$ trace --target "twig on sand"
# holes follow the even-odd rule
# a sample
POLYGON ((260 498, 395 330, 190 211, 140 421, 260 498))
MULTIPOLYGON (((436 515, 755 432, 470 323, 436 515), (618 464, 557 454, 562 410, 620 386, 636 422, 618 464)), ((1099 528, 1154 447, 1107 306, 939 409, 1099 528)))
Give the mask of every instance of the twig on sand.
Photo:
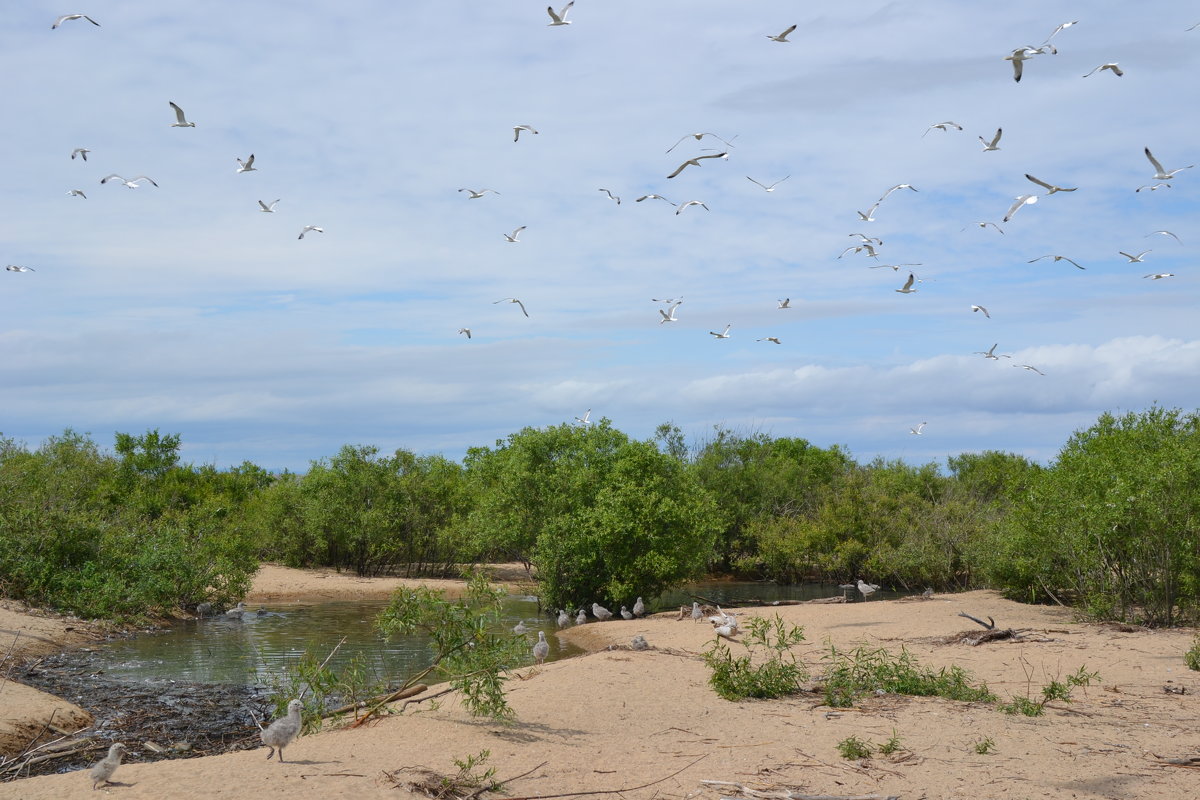
POLYGON ((616 794, 643 789, 663 782, 683 772, 705 758, 707 753, 665 777, 637 786, 624 787, 616 789, 598 790, 527 796, 508 798, 508 800, 551 800, 555 798, 576 797, 605 794, 616 794))
MULTIPOLYGON (((715 786, 735 786, 745 795, 756 798, 768 798, 782 800, 900 800, 899 795, 881 795, 877 794, 863 795, 817 795, 786 791, 762 791, 750 789, 742 784, 733 782, 708 780, 702 780, 701 784, 715 786)), ((722 800, 736 800, 732 798, 722 798, 722 800)))
POLYGON ((980 625, 989 630, 995 630, 995 623, 993 618, 989 616, 988 618, 989 622, 986 623, 979 619, 964 612, 960 611, 957 615, 966 618, 980 625))

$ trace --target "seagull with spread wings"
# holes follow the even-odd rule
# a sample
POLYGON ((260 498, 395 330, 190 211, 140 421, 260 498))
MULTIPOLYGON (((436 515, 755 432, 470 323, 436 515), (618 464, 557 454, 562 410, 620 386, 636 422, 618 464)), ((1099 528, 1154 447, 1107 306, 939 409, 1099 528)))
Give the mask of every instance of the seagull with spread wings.
POLYGON ((58 28, 63 22, 81 19, 86 20, 96 26, 100 26, 100 23, 97 22, 89 16, 82 14, 66 14, 58 17, 52 25, 52 30, 58 28))
POLYGON ((1078 269, 1082 270, 1086 269, 1070 258, 1064 256, 1051 254, 1047 254, 1028 261, 1027 263, 1032 263, 1047 258, 1053 258, 1054 262, 1062 261, 1066 261, 1074 266, 1078 269))
POLYGON ((1162 165, 1152 154, 1148 147, 1143 149, 1147 158, 1156 169, 1155 180, 1163 181, 1167 181, 1171 179, 1179 172, 1185 169, 1193 168, 1195 165, 1189 165, 1172 170, 1168 172, 1164 169, 1162 165))
POLYGON ((138 176, 131 179, 126 179, 119 175, 115 174, 111 174, 100 180, 102 185, 112 180, 118 180, 128 188, 134 189, 139 188, 139 182, 146 181, 157 188, 158 184, 153 179, 148 176, 138 176))
POLYGON ((797 25, 793 24, 778 35, 766 35, 766 38, 776 42, 788 43, 790 41, 786 38, 797 29, 797 25))
POLYGON ((244 161, 238 157, 237 159, 239 166, 236 170, 236 173, 242 173, 252 171, 257 171, 257 169, 253 166, 255 158, 254 154, 252 154, 244 161))
POLYGON ((526 124, 513 126, 514 134, 514 142, 519 141, 519 137, 522 130, 527 131, 532 134, 537 135, 540 133, 531 126, 526 124))
POLYGON ((902 288, 894 290, 899 293, 913 293, 919 290, 913 287, 915 279, 915 274, 910 273, 902 288))
POLYGON ((176 116, 176 122, 172 123, 170 127, 195 127, 195 123, 187 121, 183 110, 178 105, 173 102, 169 101, 169 104, 174 111, 176 116))
POLYGON ((530 317, 526 310, 521 300, 514 298, 505 298, 493 302, 493 304, 497 304, 505 302, 513 303, 518 305, 521 309, 523 313, 526 317, 530 317))
POLYGON ((990 151, 999 151, 999 144, 1002 134, 1002 128, 998 128, 994 136, 990 141, 986 140, 981 136, 978 137, 980 141, 984 146, 983 149, 985 152, 990 151))
POLYGON ((689 159, 684 162, 670 174, 666 177, 669 179, 673 178, 680 174, 687 166, 695 166, 699 167, 701 160, 714 158, 727 159, 728 155, 726 151, 714 154, 697 156, 689 159))
POLYGON ((1108 70, 1112 72, 1115 76, 1120 77, 1124 75, 1124 73, 1120 68, 1116 62, 1110 62, 1096 67, 1088 73, 1082 76, 1084 78, 1088 77, 1098 71, 1108 70))
POLYGON ((1078 187, 1065 188, 1050 184, 1039 179, 1027 173, 1025 176, 1028 180, 1047 189, 1048 190, 1047 195, 1048 196, 1057 192, 1071 192, 1076 191, 1078 187))
MULTIPOLYGON (((691 137, 700 142, 706 136, 712 137, 720 141, 730 149, 734 146, 728 141, 713 133, 707 132, 700 133, 686 134, 679 139, 666 153, 673 151, 677 146, 688 138, 691 137)), ((732 138, 737 138, 736 136, 732 138)))
POLYGON ((790 175, 769 184, 771 185, 766 185, 748 176, 747 179, 764 189, 767 192, 773 192, 775 187, 776 186, 789 178, 790 175))
POLYGON ((528 226, 520 226, 514 230, 511 234, 502 234, 507 242, 512 243, 519 243, 519 234, 528 226))
POLYGON ((1038 198, 1036 195, 1024 195, 1016 197, 1015 201, 1001 221, 1008 223, 1018 210, 1025 205, 1030 205, 1036 203, 1038 198))
POLYGON ((277 205, 281 199, 277 199, 268 205, 259 199, 258 203, 260 212, 267 213, 274 213, 277 205))
POLYGON ((547 11, 552 20, 547 26, 562 26, 572 24, 566 18, 568 11, 574 6, 574 0, 570 0, 557 14, 552 7, 548 7, 547 11))

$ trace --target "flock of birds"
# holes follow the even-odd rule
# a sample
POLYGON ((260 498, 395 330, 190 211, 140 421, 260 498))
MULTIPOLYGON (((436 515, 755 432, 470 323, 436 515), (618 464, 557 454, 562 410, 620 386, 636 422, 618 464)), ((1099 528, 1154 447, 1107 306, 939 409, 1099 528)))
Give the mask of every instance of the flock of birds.
MULTIPOLYGON (((729 160, 736 136, 727 138, 709 131, 681 135, 666 151, 667 155, 686 142, 719 145, 688 156, 664 177, 673 181, 686 172, 729 160)), ((880 263, 884 240, 861 232, 848 234, 859 241, 846 248, 838 258, 853 254, 876 260, 869 268, 907 272, 896 293, 910 295, 919 292, 924 281, 914 270, 920 263, 880 263)), ((999 223, 989 220, 974 222, 979 227, 1005 233, 1000 223, 1010 223, 1018 212, 1052 196, 1076 192, 1079 187, 1067 187, 1024 173, 1037 190, 1015 197, 999 223)), ((1011 63, 1014 81, 1020 82, 1028 69, 1026 63, 1059 54, 1057 36, 1079 24, 1079 20, 1060 23, 1039 45, 1023 45, 1002 58, 1011 63)), ((1151 182, 1137 187, 1134 191, 1168 189, 1181 173, 1194 167, 1190 164, 1169 169, 1146 146, 1143 153, 1153 169, 1151 182)), ((888 188, 866 211, 856 211, 859 223, 875 223, 877 213, 890 196, 902 190, 919 192, 911 183, 901 183, 888 188)), ((677 216, 690 209, 710 211, 704 200, 692 199, 676 203, 655 192, 638 196, 634 202, 659 201, 670 205, 677 216)), ((149 175, 124 176, 113 172, 100 179, 102 186, 113 182, 130 189, 159 186, 149 175)), ((683 297, 651 300, 662 304, 658 311, 659 326, 678 322, 683 297)), ((574 0, 557 9, 548 6, 549 27, 565 27, 575 22, 567 17, 574 7, 574 0)), ((174 116, 171 128, 196 129, 196 122, 188 119, 184 109, 173 101, 167 101, 174 116)), ((936 131, 945 134, 961 133, 965 128, 951 119, 929 124, 922 137, 936 131)), ((1107 72, 1117 79, 1126 74, 1117 62, 1104 62, 1082 76, 1086 78, 1107 72)), ((472 201, 502 195, 496 189, 462 187, 457 190, 472 201)), ((978 136, 984 152, 1000 151, 1004 128, 999 126, 991 137, 978 136)), ((512 126, 513 143, 541 134, 533 124, 523 123, 512 126)), ((763 34, 768 41, 788 45, 798 25, 792 24, 776 34, 763 34)), ((52 30, 68 22, 100 23, 85 14, 65 14, 53 21, 52 30)), ((236 157, 236 174, 258 173, 253 152, 247 158, 236 157)), ((1045 254, 1029 260, 1031 264, 1049 258, 1055 263, 1065 261, 1081 271, 1087 269, 1076 260, 1061 254, 1045 254)), ((765 182, 747 174, 746 179, 771 194, 792 175, 765 182)), ((493 305, 514 304, 527 319, 531 316, 524 301, 516 296, 493 300, 493 305)), ((517 246, 528 225, 521 225, 502 235, 504 241, 517 246)), ((731 322, 721 330, 707 331, 716 342, 733 337, 731 322)), ((274 214, 281 199, 270 201, 258 200, 258 212, 274 214)), ((1122 249, 1119 253, 1131 263, 1142 263, 1150 249, 1135 254, 1122 249)), ((986 359, 998 361, 1012 356, 994 353, 998 343, 985 351, 975 351, 986 359)), ((70 153, 70 158, 86 162, 92 150, 79 146, 70 153)), ((324 227, 306 224, 297 234, 300 241, 309 233, 325 233, 324 227)), ((1142 277, 1156 281, 1176 277, 1172 272, 1148 272, 1142 277)), ((619 206, 623 198, 611 189, 602 187, 597 190, 619 206)), ((774 335, 755 338, 754 342, 783 345, 783 338, 774 335)), ((26 273, 37 271, 31 266, 8 264, 7 272, 26 273)), ((971 310, 990 320, 992 314, 983 305, 971 304, 971 310)), ((1015 363, 1011 365, 1044 376, 1036 365, 1015 363)), ((472 340, 473 328, 465 325, 457 329, 457 334, 472 340)), ((66 194, 86 200, 87 196, 83 189, 71 189, 66 194)), ((791 309, 790 298, 778 300, 777 310, 791 309)), ((1173 232, 1161 230, 1147 236, 1162 235, 1180 239, 1173 232)), ((909 429, 910 434, 921 435, 926 423, 909 429)), ((588 425, 587 415, 578 422, 588 425)), ((1185 29, 1192 32, 1200 23, 1185 29)))

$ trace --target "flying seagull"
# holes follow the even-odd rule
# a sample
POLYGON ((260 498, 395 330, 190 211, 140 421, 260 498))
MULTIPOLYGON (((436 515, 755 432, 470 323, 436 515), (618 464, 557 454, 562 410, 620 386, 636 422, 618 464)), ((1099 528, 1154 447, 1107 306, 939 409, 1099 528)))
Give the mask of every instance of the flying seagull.
POLYGON ((678 298, 663 298, 665 299, 653 298, 650 300, 653 302, 658 302, 666 304, 677 304, 683 301, 682 295, 678 298))
MULTIPOLYGON (((720 141, 728 147, 732 148, 733 146, 730 141, 725 140, 721 137, 713 133, 707 132, 701 132, 703 133, 686 134, 679 139, 666 153, 670 153, 676 147, 690 136, 699 142, 703 137, 708 136, 712 137, 720 141)), ((736 136, 732 138, 737 138, 736 136)))
POLYGON ((727 324, 723 332, 719 333, 712 331, 708 332, 718 339, 726 339, 730 338, 729 331, 731 327, 731 324, 727 324))
POLYGON ((1155 180, 1166 181, 1171 179, 1176 174, 1184 169, 1192 168, 1195 165, 1189 165, 1175 169, 1169 172, 1165 171, 1161 164, 1151 153, 1147 146, 1144 150, 1146 156, 1156 170, 1154 177, 1155 180))
POLYGON ((60 26, 63 22, 84 19, 96 26, 100 26, 100 24, 90 17, 83 14, 69 14, 58 17, 52 25, 52 30, 60 26))
POLYGON ((983 150, 986 152, 989 151, 997 151, 1000 149, 998 144, 1002 135, 1002 128, 998 128, 994 136, 990 142, 981 136, 978 137, 980 141, 984 146, 983 150))
POLYGON ((1022 368, 1040 375, 1044 376, 1044 374, 1034 366, 1025 364, 1014 364, 1011 366, 1018 368, 1022 368))
POLYGON ((915 280, 915 275, 911 272, 902 288, 894 290, 899 293, 913 293, 919 290, 912 288, 915 280))
POLYGON ((82 190, 78 189, 73 189, 65 193, 69 196, 77 196, 87 199, 85 194, 82 190))
POLYGON ((8 265, 5 267, 6 271, 21 273, 37 271, 31 268, 25 266, 15 265, 8 265))
POLYGON ((1154 183, 1156 184, 1139 186, 1135 191, 1135 193, 1143 190, 1144 189, 1148 189, 1151 191, 1155 191, 1160 188, 1171 188, 1171 184, 1167 183, 1154 183))
POLYGON ((721 152, 721 153, 697 156, 687 160, 684 162, 670 174, 666 177, 669 179, 673 178, 680 174, 687 166, 700 166, 699 161, 704 159, 721 158, 727 158, 727 152, 721 152))
POLYGON ((87 157, 88 153, 93 152, 88 149, 84 148, 75 148, 72 152, 70 156, 73 161, 77 155, 81 157, 83 161, 87 162, 87 157))
MULTIPOLYGON (((990 225, 1003 235, 1005 232, 999 226, 992 222, 988 221, 981 221, 973 223, 973 224, 981 228, 985 228, 990 225)), ((964 231, 969 227, 969 225, 960 230, 964 231)))
POLYGON ((996 355, 994 352, 998 344, 999 343, 994 343, 988 351, 975 351, 975 354, 983 355, 986 359, 997 360, 1000 358, 1011 358, 1011 355, 1005 354, 996 355))
POLYGON ((575 416, 574 419, 582 425, 586 426, 591 424, 590 419, 590 414, 591 410, 590 408, 585 411, 584 417, 575 416))
POLYGON ((1119 253, 1127 258, 1129 263, 1140 263, 1144 261, 1143 256, 1152 251, 1153 250, 1147 250, 1136 255, 1132 255, 1123 251, 1119 251, 1119 253))
POLYGON ((979 305, 975 305, 971 305, 971 310, 974 312, 982 312, 986 318, 990 318, 990 314, 986 308, 979 305))
POLYGON ((889 188, 879 199, 879 203, 882 203, 892 193, 901 189, 908 189, 917 192, 918 190, 910 184, 899 184, 889 188))
POLYGON ((1031 260, 1026 263, 1032 263, 1047 258, 1053 258, 1055 262, 1062 261, 1066 261, 1082 271, 1086 269, 1073 260, 1064 256, 1059 255, 1047 254, 1031 260))
POLYGON ((465 327, 458 329, 457 333, 461 335, 465 334, 469 340, 472 336, 471 329, 465 327))
POLYGON ((927 422, 922 422, 914 428, 910 428, 910 434, 915 435, 922 435, 924 427, 927 425, 927 422))
POLYGON ((521 231, 525 230, 527 226, 520 226, 513 231, 512 234, 502 234, 507 242, 514 243, 518 243, 518 238, 521 231))
POLYGON ((930 125, 922 135, 923 138, 930 130, 937 129, 944 131, 948 131, 951 127, 959 131, 963 130, 962 126, 952 121, 946 121, 936 124, 930 125))
POLYGON ((531 126, 523 124, 524 125, 518 125, 513 127, 514 133, 514 142, 518 141, 520 133, 523 130, 527 131, 537 136, 539 132, 531 126))
POLYGON ((530 317, 529 316, 521 300, 514 298, 505 298, 493 302, 493 304, 497 304, 505 302, 514 303, 518 305, 521 309, 523 313, 526 317, 530 317))
POLYGON ((1044 54, 1048 45, 1044 45, 1039 48, 1034 48, 1027 46, 1014 49, 1011 55, 1003 58, 1012 62, 1014 74, 1014 81, 1020 82, 1023 71, 1023 61, 1028 60, 1039 54, 1044 54))
POLYGON ((763 337, 755 340, 756 342, 760 342, 764 341, 771 342, 775 344, 781 344, 780 338, 776 337, 763 337))
POLYGON ((862 233, 851 233, 847 236, 857 236, 866 244, 873 244, 876 246, 882 246, 884 242, 880 238, 868 236, 862 233))
POLYGON ((1007 223, 1022 206, 1029 204, 1033 204, 1037 202, 1037 195, 1023 195, 1015 198, 1015 201, 1006 214, 1002 221, 1007 223))
POLYGON ((1182 243, 1178 236, 1171 232, 1166 230, 1158 230, 1151 233, 1152 234, 1146 234, 1144 238, 1155 235, 1162 235, 1169 236, 1176 239, 1177 242, 1182 243))
POLYGON ((174 109, 176 115, 177 121, 171 124, 171 127, 195 127, 195 122, 188 122, 185 117, 184 112, 178 105, 173 102, 169 101, 169 105, 174 109))
POLYGON ((890 268, 894 271, 898 271, 900 267, 922 266, 922 262, 917 262, 913 263, 893 264, 881 264, 868 266, 872 269, 881 268, 890 268))
POLYGON ((252 171, 257 171, 253 165, 255 158, 254 154, 252 154, 244 161, 238 157, 237 159, 239 166, 236 171, 236 173, 242 173, 252 171))
POLYGON ((268 205, 261 200, 257 201, 260 208, 260 212, 270 213, 274 213, 276 205, 281 201, 277 199, 268 205))
POLYGON ((793 24, 778 35, 767 35, 765 36, 773 41, 785 43, 790 42, 787 38, 797 27, 797 25, 793 24))
POLYGON ((865 250, 868 253, 869 257, 875 258, 879 257, 873 245, 868 243, 863 244, 848 247, 836 258, 840 259, 848 252, 852 251, 856 254, 865 250))
POLYGON ((662 317, 659 324, 678 321, 674 315, 676 310, 682 301, 679 301, 670 306, 669 310, 667 311, 660 309, 658 311, 662 317))
POLYGON ((778 309, 790 309, 790 298, 785 298, 778 301, 778 309))
POLYGON ((767 192, 772 192, 776 186, 789 178, 790 175, 776 181, 768 186, 748 176, 747 179, 764 189, 767 192))
POLYGON ((483 197, 488 192, 494 193, 499 195, 500 193, 490 189, 484 188, 485 189, 476 190, 465 188, 461 188, 457 191, 461 193, 465 191, 469 193, 469 199, 478 199, 483 197))
POLYGON ((1084 78, 1088 77, 1099 70, 1109 70, 1118 77, 1124 76, 1124 72, 1120 68, 1116 62, 1111 62, 1096 67, 1088 73, 1083 76, 1084 78))
POLYGON ((549 26, 559 26, 572 24, 566 18, 568 11, 574 6, 574 0, 570 1, 557 14, 552 7, 548 7, 547 11, 552 20, 549 26))
POLYGON ((310 231, 314 231, 320 233, 324 233, 323 228, 317 226, 311 225, 306 225, 299 235, 297 239, 303 239, 306 233, 310 231))
POLYGON ((606 193, 608 197, 614 201, 619 206, 621 202, 621 197, 614 195, 609 189, 601 188, 597 190, 606 193))
POLYGON ((1157 280, 1170 277, 1174 277, 1174 273, 1153 273, 1142 276, 1145 278, 1149 278, 1155 280, 1157 280))
POLYGON ((866 213, 860 211, 856 211, 861 221, 868 222, 873 222, 874 218, 873 214, 878 207, 880 203, 878 202, 872 205, 866 213))
POLYGON ((1078 23, 1078 21, 1069 21, 1071 22, 1066 22, 1057 26, 1053 32, 1046 38, 1045 43, 1047 43, 1056 35, 1066 29, 1078 23))
POLYGON ((640 197, 636 198, 635 202, 641 202, 648 199, 655 199, 664 201, 674 206, 675 204, 670 201, 666 198, 660 195, 656 194, 648 194, 640 197))
POLYGON ((675 213, 678 215, 689 206, 698 206, 703 207, 706 211, 711 210, 702 201, 692 200, 679 205, 675 213))
POLYGON ((138 176, 128 180, 116 174, 111 174, 100 180, 101 184, 107 183, 109 181, 114 179, 122 182, 127 187, 133 189, 138 188, 139 182, 144 180, 157 187, 157 183, 147 176, 138 176))
POLYGON ((1059 192, 1074 192, 1079 187, 1065 188, 1049 184, 1029 174, 1025 174, 1025 177, 1032 182, 1047 189, 1048 191, 1047 196, 1059 192))

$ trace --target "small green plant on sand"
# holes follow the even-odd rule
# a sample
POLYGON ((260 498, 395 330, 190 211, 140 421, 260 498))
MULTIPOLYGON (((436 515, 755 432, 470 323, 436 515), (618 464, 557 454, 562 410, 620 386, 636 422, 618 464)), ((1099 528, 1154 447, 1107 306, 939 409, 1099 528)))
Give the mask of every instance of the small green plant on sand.
POLYGON ((861 696, 872 693, 883 693, 922 696, 935 696, 967 702, 990 702, 996 699, 984 683, 974 685, 968 672, 957 666, 935 670, 920 665, 915 657, 904 647, 898 656, 883 648, 875 649, 861 647, 849 652, 840 651, 830 643, 825 676, 824 702, 831 707, 850 707, 861 696))
POLYGON ((1187 667, 1192 670, 1200 671, 1200 633, 1198 633, 1194 639, 1192 645, 1184 654, 1184 661, 1187 667))
POLYGON ((985 738, 974 743, 974 753, 982 755, 993 753, 996 751, 995 741, 990 737, 985 737, 985 738))
POLYGON ((879 746, 879 753, 883 755, 891 755, 904 749, 901 743, 901 739, 894 728, 891 736, 886 742, 879 746))
POLYGON ((788 625, 777 614, 771 620, 755 617, 748 620, 746 634, 740 643, 747 649, 744 655, 735 658, 723 639, 717 638, 703 655, 704 661, 711 671, 709 682, 720 697, 733 701, 751 698, 773 698, 794 694, 799 691, 801 682, 807 679, 808 672, 804 664, 798 661, 789 648, 804 640, 803 628, 788 625))
POLYGON ((860 739, 857 736, 853 735, 838 742, 836 746, 842 757, 850 760, 866 758, 870 757, 875 750, 870 742, 860 739))
MULTIPOLYGON (((1054 678, 1041 688, 1040 697, 1035 700, 1030 697, 1028 689, 1026 696, 1014 696, 1010 703, 998 703, 998 709, 1008 714, 1020 714, 1032 717, 1043 716, 1046 705, 1051 702, 1058 701, 1070 704, 1072 690, 1077 687, 1087 687, 1094 681, 1098 681, 1100 677, 1098 673, 1087 671, 1085 666, 1081 666, 1076 673, 1067 676, 1064 682, 1054 678)), ((1032 683, 1032 670, 1026 665, 1027 682, 1032 683)))

